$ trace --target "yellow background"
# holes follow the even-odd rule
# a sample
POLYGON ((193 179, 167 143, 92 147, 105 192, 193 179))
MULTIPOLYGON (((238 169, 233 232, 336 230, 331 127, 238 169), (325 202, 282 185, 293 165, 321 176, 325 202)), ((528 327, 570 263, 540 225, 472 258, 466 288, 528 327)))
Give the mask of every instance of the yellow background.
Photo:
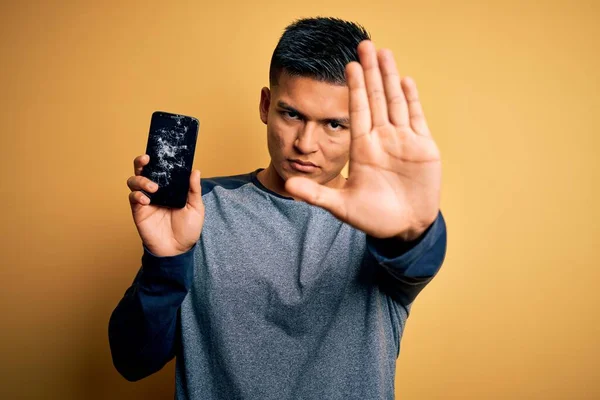
POLYGON ((598 205, 600 113, 600 2, 566 1, 533 2, 335 1, 308 0, 297 2, 108 1, 104 2, 3 2, 0 6, 1 235, 0 316, 0 398, 107 399, 157 399, 174 397, 174 363, 141 382, 127 383, 112 366, 107 337, 108 317, 139 268, 142 249, 128 206, 126 180, 132 173, 132 158, 144 152, 151 113, 157 109, 194 115, 201 121, 195 165, 207 176, 249 172, 268 163, 264 125, 258 120, 259 89, 267 84, 270 56, 285 26, 296 18, 315 15, 337 16, 364 24, 378 47, 392 48, 402 75, 411 75, 417 81, 428 122, 443 156, 442 208, 448 225, 448 254, 442 271, 416 300, 403 339, 396 380, 397 394, 404 399, 600 399, 599 209, 598 205))

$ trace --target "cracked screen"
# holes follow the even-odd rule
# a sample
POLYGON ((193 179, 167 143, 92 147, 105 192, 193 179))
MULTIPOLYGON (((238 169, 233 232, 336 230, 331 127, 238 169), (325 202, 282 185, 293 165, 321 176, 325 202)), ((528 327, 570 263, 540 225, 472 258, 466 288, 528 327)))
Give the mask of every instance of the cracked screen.
POLYGON ((151 200, 151 204, 161 205, 176 208, 181 208, 185 206, 189 187, 189 180, 192 168, 198 129, 198 120, 192 117, 164 112, 155 112, 152 116, 150 129, 146 152, 150 157, 150 163, 143 168, 142 175, 157 183, 160 188, 154 193, 145 193, 151 200))

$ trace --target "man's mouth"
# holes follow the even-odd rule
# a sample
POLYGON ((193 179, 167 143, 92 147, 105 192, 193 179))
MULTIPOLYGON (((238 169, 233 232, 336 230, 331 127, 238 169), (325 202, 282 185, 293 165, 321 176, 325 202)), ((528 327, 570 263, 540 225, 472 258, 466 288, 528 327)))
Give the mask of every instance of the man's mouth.
POLYGON ((292 159, 289 161, 297 163, 304 166, 309 166, 318 167, 313 163, 308 161, 304 161, 297 159, 292 159))
POLYGON ((288 160, 292 168, 297 171, 306 173, 310 173, 315 171, 319 168, 314 163, 297 159, 292 159, 288 160))

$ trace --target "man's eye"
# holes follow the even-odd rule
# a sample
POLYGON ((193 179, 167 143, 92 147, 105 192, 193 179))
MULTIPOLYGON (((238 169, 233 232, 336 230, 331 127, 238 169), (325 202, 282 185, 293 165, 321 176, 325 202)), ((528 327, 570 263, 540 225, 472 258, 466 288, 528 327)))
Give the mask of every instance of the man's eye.
POLYGON ((333 121, 329 122, 330 126, 335 130, 338 130, 345 129, 345 126, 342 125, 337 122, 333 121))
POLYGON ((283 114, 290 118, 294 119, 299 115, 296 112, 290 111, 283 111, 283 114))

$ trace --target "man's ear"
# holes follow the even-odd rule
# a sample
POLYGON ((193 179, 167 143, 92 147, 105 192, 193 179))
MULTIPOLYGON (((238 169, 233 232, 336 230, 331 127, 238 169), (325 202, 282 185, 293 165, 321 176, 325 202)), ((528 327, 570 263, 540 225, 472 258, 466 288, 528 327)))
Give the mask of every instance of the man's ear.
POLYGON ((270 103, 271 93, 269 88, 265 87, 263 87, 261 91, 261 94, 259 106, 260 117, 263 123, 267 124, 269 108, 270 107, 270 103))

